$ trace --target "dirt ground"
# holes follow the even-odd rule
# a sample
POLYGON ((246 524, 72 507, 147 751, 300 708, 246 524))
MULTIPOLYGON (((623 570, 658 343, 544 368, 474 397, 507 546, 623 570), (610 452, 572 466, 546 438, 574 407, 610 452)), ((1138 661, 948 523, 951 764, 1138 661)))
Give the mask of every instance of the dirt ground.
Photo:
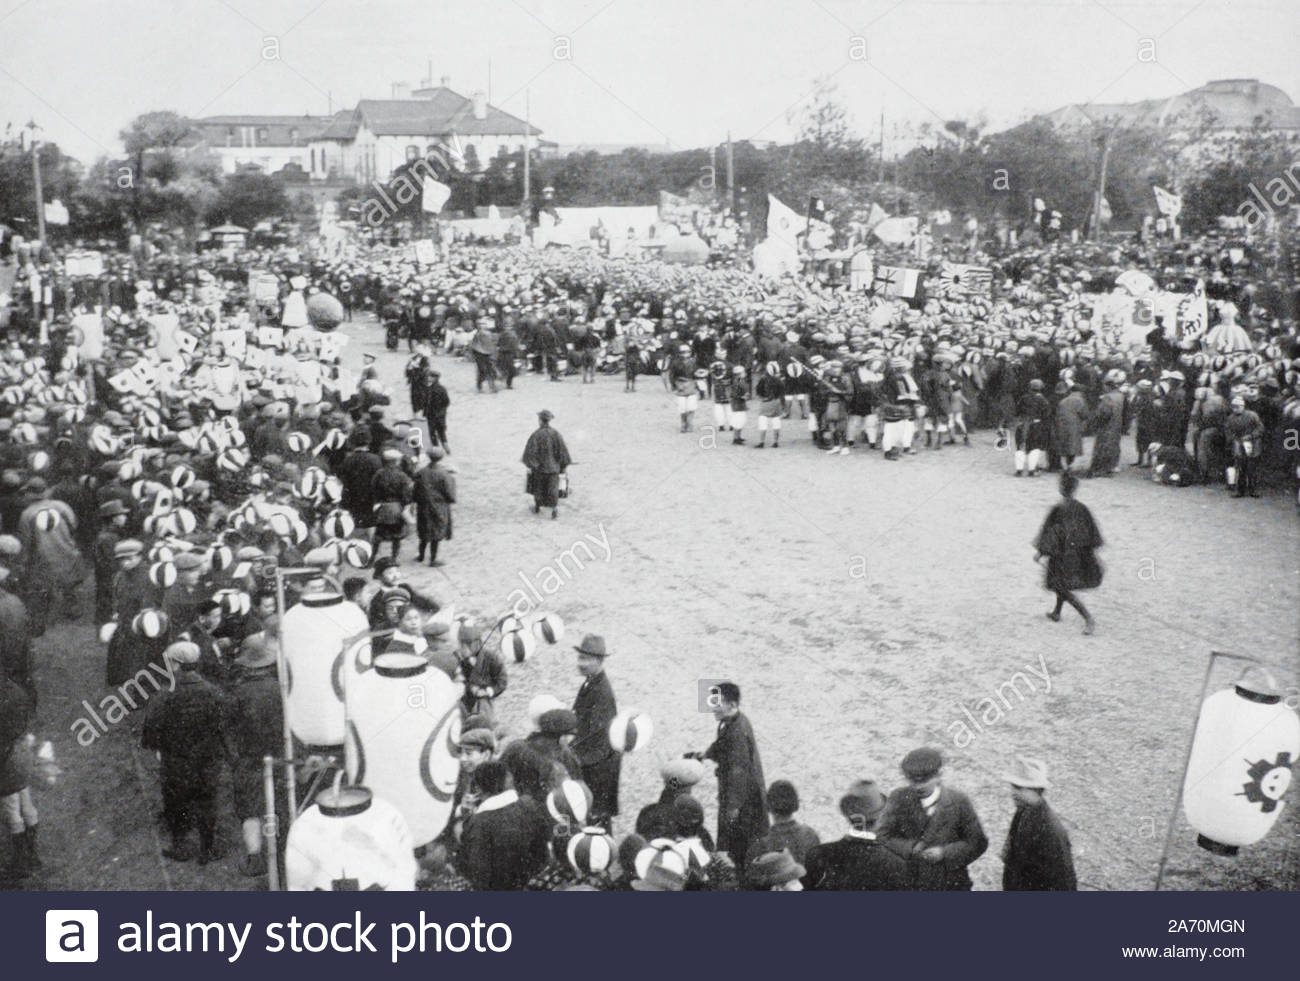
MULTIPOLYGON (((712 431, 706 404, 693 434, 680 434, 673 401, 653 376, 625 395, 621 376, 555 384, 529 374, 496 395, 475 393, 472 365, 442 357, 439 364, 452 397, 448 435, 460 476, 454 540, 443 545, 444 569, 415 568, 412 542, 405 549, 407 575, 441 599, 484 616, 504 614, 531 581, 566 624, 565 638, 512 670, 499 710, 512 733, 524 735, 526 703, 542 691, 570 701, 579 684, 572 648, 586 632, 602 634, 613 652, 607 667, 621 707, 643 709, 655 723, 651 744, 624 760, 620 831, 658 794, 661 761, 708 744, 715 728, 699 694, 714 680, 735 680, 757 735, 768 780, 791 778, 803 798, 799 816, 827 839, 843 833, 835 802, 852 781, 869 777, 896 787, 901 756, 920 744, 944 749, 947 782, 971 794, 991 843, 971 869, 977 890, 1000 887, 999 852, 1014 809, 1002 773, 1014 752, 1042 756, 1052 766, 1050 799, 1071 832, 1081 888, 1147 890, 1153 883, 1211 650, 1258 656, 1295 695, 1299 683, 1300 523, 1289 495, 1231 501, 1222 489, 1159 487, 1140 470, 1082 484, 1079 498, 1091 508, 1105 537, 1105 585, 1084 597, 1099 622, 1095 636, 1085 637, 1072 610, 1054 625, 1030 544, 1056 493, 1054 478, 1014 479, 1009 454, 995 451, 991 434, 891 463, 865 450, 832 458, 814 450, 796 411, 779 450, 745 448, 712 431), (574 457, 573 492, 556 521, 530 514, 519 456, 540 408, 549 408, 574 457)), ((244 889, 251 885, 235 871, 240 845, 233 814, 223 823, 228 858, 206 869, 161 859, 156 766, 128 722, 81 749, 70 726, 102 693, 104 651, 87 620, 57 628, 36 644, 42 735, 54 740, 67 774, 60 786, 39 793, 45 871, 30 889, 244 889)), ((1300 827, 1294 787, 1281 819, 1265 841, 1228 860, 1204 852, 1179 814, 1165 889, 1295 889, 1300 887, 1300 827)), ((377 327, 349 325, 348 363, 372 350, 404 419, 403 354, 385 353, 377 327)), ((712 777, 698 791, 713 825, 716 799, 712 777)), ((1233 668, 1216 669, 1212 689, 1231 683, 1233 668)))

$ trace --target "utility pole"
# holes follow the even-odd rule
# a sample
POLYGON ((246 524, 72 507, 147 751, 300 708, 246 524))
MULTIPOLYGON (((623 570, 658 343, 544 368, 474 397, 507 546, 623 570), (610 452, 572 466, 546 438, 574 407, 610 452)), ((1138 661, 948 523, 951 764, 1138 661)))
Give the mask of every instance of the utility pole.
MULTIPOLYGON (((530 164, 531 134, 530 111, 530 89, 525 89, 525 129, 523 159, 523 200, 522 205, 526 212, 531 199, 531 171, 530 164)), ((525 214, 525 222, 529 215, 525 214)))
POLYGON ((880 133, 878 157, 879 155, 878 183, 883 185, 885 177, 885 158, 884 154, 885 126, 885 115, 884 110, 882 107, 880 118, 880 133))
POLYGON ((1106 132, 1104 140, 1100 169, 1098 187, 1094 204, 1094 213, 1093 218, 1095 239, 1100 241, 1102 236, 1102 203, 1104 199, 1109 158, 1111 151, 1116 127, 1112 125, 1106 132))
POLYGON ((27 127, 31 132, 31 141, 32 163, 38 237, 42 250, 46 244, 46 233, 42 179, 39 158, 39 149, 40 141, 35 137, 39 127, 34 122, 29 122, 27 127))
POLYGON ((736 214, 736 201, 734 155, 734 150, 730 131, 727 131, 726 162, 729 208, 734 218, 736 214))

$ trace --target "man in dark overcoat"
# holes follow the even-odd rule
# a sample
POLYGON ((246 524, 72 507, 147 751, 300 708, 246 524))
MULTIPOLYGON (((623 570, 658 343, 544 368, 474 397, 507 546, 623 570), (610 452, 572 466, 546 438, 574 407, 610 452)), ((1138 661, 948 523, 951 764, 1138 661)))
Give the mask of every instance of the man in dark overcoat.
POLYGON ((574 738, 569 748, 577 758, 582 770, 582 778, 593 794, 591 823, 607 827, 619 810, 618 792, 622 757, 610 744, 609 727, 617 712, 616 700, 609 680, 605 672, 605 660, 608 654, 604 638, 596 635, 587 635, 576 649, 578 656, 578 671, 585 679, 575 698, 573 709, 577 722, 574 738))
POLYGON ((1033 891, 1076 891, 1077 884, 1069 836, 1061 822, 1043 797, 1049 785, 1046 762, 1035 758, 1018 756, 1005 776, 1010 785, 1016 808, 1002 853, 1004 865, 1003 889, 1033 891))
POLYGON ((715 762, 719 802, 717 847, 729 854, 736 865, 743 867, 751 842, 769 829, 765 779, 753 729, 749 720, 740 710, 740 689, 733 682, 718 684, 712 708, 718 724, 715 741, 701 756, 715 762))

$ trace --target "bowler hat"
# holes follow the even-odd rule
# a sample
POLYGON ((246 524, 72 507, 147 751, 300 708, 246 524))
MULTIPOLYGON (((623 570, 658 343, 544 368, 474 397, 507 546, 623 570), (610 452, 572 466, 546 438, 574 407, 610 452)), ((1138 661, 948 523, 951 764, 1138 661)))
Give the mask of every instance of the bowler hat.
POLYGON ((805 868, 796 862, 788 850, 783 849, 779 852, 769 852, 754 859, 749 865, 748 878, 753 885, 766 888, 781 885, 803 877, 806 873, 805 868))
POLYGON ((577 652, 588 655, 603 658, 608 656, 604 638, 600 636, 588 634, 583 639, 580 645, 574 648, 577 652))
POLYGON ((859 816, 869 823, 874 823, 886 807, 886 798, 873 780, 861 780, 854 783, 839 801, 839 807, 842 814, 851 821, 859 816))

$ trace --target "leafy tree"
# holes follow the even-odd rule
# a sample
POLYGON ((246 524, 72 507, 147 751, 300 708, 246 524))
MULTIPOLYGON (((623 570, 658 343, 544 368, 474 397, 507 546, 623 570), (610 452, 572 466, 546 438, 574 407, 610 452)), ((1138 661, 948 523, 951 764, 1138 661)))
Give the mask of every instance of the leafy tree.
POLYGON ((228 176, 222 183, 216 198, 212 203, 209 214, 210 220, 222 223, 230 222, 250 229, 260 220, 290 215, 291 209, 289 199, 281 182, 255 168, 247 168, 228 176))
POLYGON ((194 126, 188 119, 172 111, 153 111, 137 116, 119 135, 130 161, 134 219, 137 230, 141 229, 145 218, 144 183, 151 176, 163 187, 171 183, 180 173, 176 160, 176 150, 192 139, 195 133, 194 126))

